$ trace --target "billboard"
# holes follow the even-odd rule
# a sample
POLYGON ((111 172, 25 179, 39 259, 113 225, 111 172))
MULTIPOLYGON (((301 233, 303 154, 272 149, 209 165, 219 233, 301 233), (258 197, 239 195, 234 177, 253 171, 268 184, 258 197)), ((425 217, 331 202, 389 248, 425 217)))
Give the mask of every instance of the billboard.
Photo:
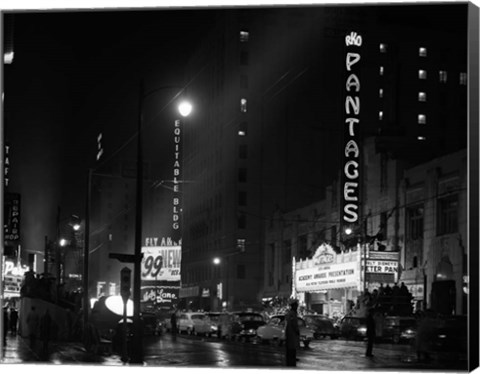
POLYGON ((141 281, 161 281, 180 282, 181 251, 181 246, 153 246, 151 247, 143 247, 142 249, 143 257, 141 265, 141 281))

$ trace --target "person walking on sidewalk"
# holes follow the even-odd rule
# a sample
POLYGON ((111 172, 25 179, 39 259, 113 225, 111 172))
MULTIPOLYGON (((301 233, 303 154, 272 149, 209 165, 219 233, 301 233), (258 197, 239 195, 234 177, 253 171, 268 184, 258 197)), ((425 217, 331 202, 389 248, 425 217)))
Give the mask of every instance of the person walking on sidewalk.
POLYGON ((4 307, 3 310, 3 345, 5 346, 7 343, 7 333, 9 324, 9 320, 8 311, 7 307, 4 307))
POLYGON ((285 318, 286 323, 285 332, 286 362, 286 366, 296 366, 296 360, 297 362, 296 354, 297 348, 299 345, 299 330, 297 313, 298 305, 298 301, 294 299, 290 303, 290 309, 285 318))
POLYGON ((37 313, 36 312, 35 306, 32 306, 27 316, 27 321, 28 331, 30 343, 30 348, 33 349, 35 348, 36 339, 39 325, 39 317, 37 313))
POLYGON ((10 330, 12 335, 15 336, 17 333, 18 316, 18 312, 13 306, 10 310, 10 321, 9 319, 10 326, 10 330))
POLYGON ((367 313, 366 325, 367 329, 367 347, 366 354, 364 354, 368 357, 373 357, 373 353, 372 353, 374 341, 375 340, 376 330, 375 322, 373 314, 374 314, 373 308, 370 308, 367 313))
POLYGON ((48 308, 45 313, 42 317, 40 321, 40 337, 42 341, 43 345, 42 344, 43 351, 41 352, 45 355, 48 355, 48 351, 51 331, 52 329, 52 321, 48 308))

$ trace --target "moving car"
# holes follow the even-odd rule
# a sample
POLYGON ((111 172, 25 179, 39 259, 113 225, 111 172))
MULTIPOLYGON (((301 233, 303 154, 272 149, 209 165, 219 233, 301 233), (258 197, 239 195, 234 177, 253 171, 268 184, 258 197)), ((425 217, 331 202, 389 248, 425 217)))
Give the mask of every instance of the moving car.
POLYGON ((224 336, 228 330, 228 326, 229 322, 225 322, 225 321, 229 321, 229 315, 228 313, 220 312, 208 312, 205 314, 209 317, 211 324, 211 334, 216 336, 220 338, 224 336))
POLYGON ((314 338, 317 339, 328 337, 332 339, 337 339, 340 334, 338 329, 334 326, 333 321, 329 318, 325 316, 312 314, 313 315, 304 315, 303 318, 305 320, 306 326, 314 331, 314 338))
POLYGON ((417 320, 413 317, 391 316, 386 316, 383 322, 382 334, 381 339, 391 340, 395 344, 402 342, 410 342, 415 338, 417 329, 417 320))
POLYGON ((259 313, 253 312, 237 312, 232 314, 232 318, 233 317, 228 329, 227 337, 233 340, 242 340, 247 341, 257 335, 257 329, 261 326, 265 325, 265 321, 263 316, 259 313))
POLYGON ((340 322, 340 336, 347 339, 360 340, 364 340, 366 337, 367 328, 366 325, 366 318, 362 317, 350 316, 345 316, 340 322))
MULTIPOLYGON (((266 324, 257 328, 257 340, 260 342, 272 342, 282 346, 285 340, 285 330, 286 324, 285 315, 275 315, 270 318, 267 324, 266 324)), ((314 339, 314 330, 307 328, 305 321, 303 318, 298 317, 298 322, 300 333, 300 342, 307 348, 312 340, 314 339)))
POLYGON ((179 333, 186 333, 192 335, 202 334, 210 337, 212 327, 210 320, 205 313, 197 312, 189 312, 187 313, 181 313, 177 321, 178 329, 179 333))

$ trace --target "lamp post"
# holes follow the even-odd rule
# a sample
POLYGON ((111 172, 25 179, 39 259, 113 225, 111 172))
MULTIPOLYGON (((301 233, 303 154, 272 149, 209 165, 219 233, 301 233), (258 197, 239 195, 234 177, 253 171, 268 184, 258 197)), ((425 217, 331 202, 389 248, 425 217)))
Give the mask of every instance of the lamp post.
MULTIPOLYGON (((144 86, 142 80, 140 84, 138 108, 137 137, 137 154, 136 197, 136 206, 134 260, 133 295, 134 310, 133 325, 134 332, 133 341, 133 347, 132 356, 130 362, 139 364, 143 362, 143 354, 142 333, 140 317, 141 279, 141 261, 143 256, 141 251, 142 245, 142 233, 143 175, 143 143, 142 136, 143 114, 144 100, 161 90, 171 88, 179 88, 174 86, 163 86, 144 94, 144 86)), ((184 102, 179 106, 180 114, 185 117, 189 115, 192 109, 190 104, 184 102)))
MULTIPOLYGON (((223 300, 227 300, 224 302, 226 302, 225 307, 228 308, 228 289, 227 291, 228 283, 228 279, 227 281, 228 273, 228 268, 227 270, 227 275, 225 278, 225 286, 223 283, 223 276, 221 276, 222 282, 222 298, 221 296, 222 301, 222 305, 221 306, 223 310, 223 300)), ((216 266, 220 266, 223 260, 219 257, 214 257, 212 261, 213 265, 216 266)), ((227 262, 227 260, 225 257, 225 262, 227 262)), ((224 273, 226 272, 221 272, 224 273)))

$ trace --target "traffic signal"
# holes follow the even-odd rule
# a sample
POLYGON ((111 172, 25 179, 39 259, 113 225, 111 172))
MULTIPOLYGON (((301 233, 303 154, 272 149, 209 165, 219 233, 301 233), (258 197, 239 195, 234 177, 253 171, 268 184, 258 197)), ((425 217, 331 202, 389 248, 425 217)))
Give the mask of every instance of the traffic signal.
POLYGON ((121 270, 121 272, 120 293, 123 299, 126 300, 128 299, 130 295, 131 279, 131 271, 129 268, 125 267, 121 270))

